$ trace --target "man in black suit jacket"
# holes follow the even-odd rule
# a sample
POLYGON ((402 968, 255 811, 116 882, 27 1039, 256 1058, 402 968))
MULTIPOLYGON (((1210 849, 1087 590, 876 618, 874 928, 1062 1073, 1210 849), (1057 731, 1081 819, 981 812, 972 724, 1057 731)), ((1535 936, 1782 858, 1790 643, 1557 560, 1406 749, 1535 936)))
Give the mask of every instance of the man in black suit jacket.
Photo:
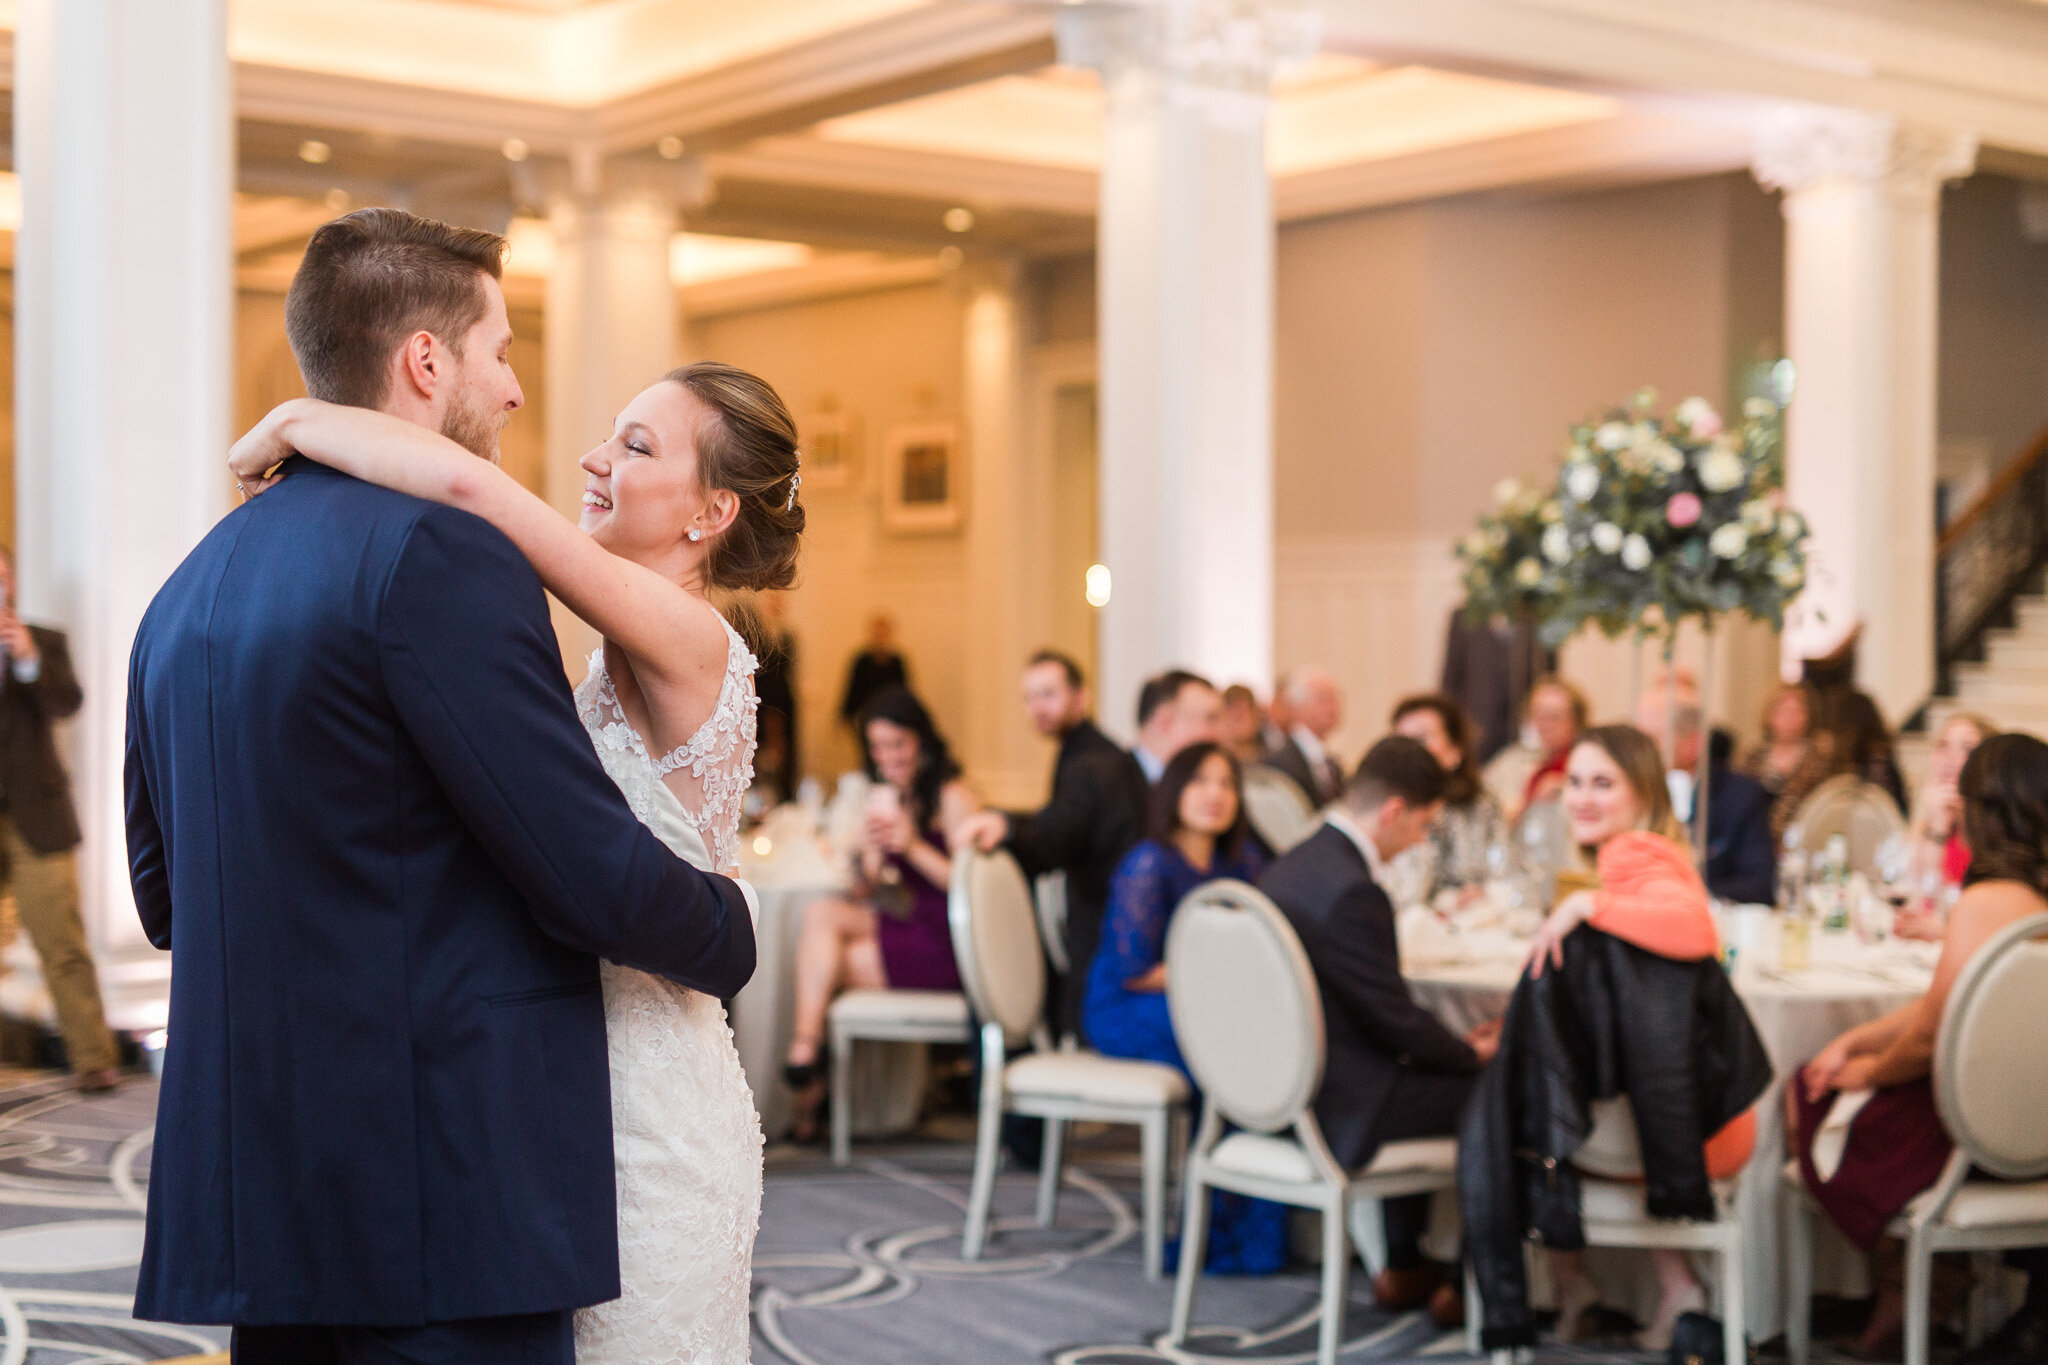
POLYGON ((1067 877, 1067 917, 1063 945, 1070 967, 1059 991, 1058 1028, 1061 1033, 1078 1033, 1080 1008, 1088 972, 1098 946, 1112 876, 1126 852, 1143 837, 1149 788, 1136 760, 1093 724, 1090 694, 1080 667, 1069 657, 1047 649, 1034 656, 1024 672, 1023 687, 1026 710, 1039 733, 1060 741, 1049 802, 1035 814, 987 812, 972 818, 963 832, 983 851, 1007 847, 1030 877, 1061 870, 1067 877))
POLYGON ((43 979, 55 1009, 69 1067, 84 1090, 105 1091, 118 1082, 118 1046, 108 1027, 82 920, 75 851, 82 838, 66 775, 52 736, 52 724, 76 714, 84 701, 63 632, 24 624, 14 612, 13 562, 0 552, 0 883, 14 894, 18 915, 40 960, 43 979))
MULTIPOLYGON (((1777 847, 1769 825, 1773 799, 1761 783, 1732 769, 1733 739, 1717 729, 1711 744, 1704 881, 1712 895, 1739 904, 1770 904, 1775 901, 1777 847)), ((1673 762, 1668 776, 1674 811, 1681 822, 1691 826, 1697 792, 1695 777, 1702 749, 1704 714, 1697 701, 1681 688, 1673 721, 1673 762)), ((1638 707, 1637 725, 1653 737, 1662 737, 1665 727, 1664 688, 1646 692, 1638 707)))
MULTIPOLYGON (((572 1365, 572 1311, 620 1293, 607 1042, 598 958, 658 973, 715 997, 734 995, 754 969, 754 937, 742 888, 681 861, 633 816, 578 719, 538 576, 509 540, 485 521, 293 458, 281 483, 223 519, 174 573, 147 611, 131 655, 126 786, 131 884, 146 933, 176 964, 135 1314, 143 1319, 233 1324, 236 1365, 356 1365, 377 1360, 572 1365)), ((288 334, 313 396, 382 410, 446 432, 485 457, 521 393, 503 359, 512 334, 497 281, 503 239, 370 208, 317 231, 287 297, 288 334)))
MULTIPOLYGON (((1286 915, 1303 944, 1319 985, 1325 1020, 1327 1065, 1313 1111, 1335 1158, 1348 1169, 1363 1167, 1386 1142, 1451 1135, 1478 1073, 1497 1045, 1498 1026, 1488 1024, 1462 1040, 1414 1001, 1401 974, 1394 908, 1382 886, 1386 864, 1405 849, 1423 841, 1440 812, 1446 774, 1421 744, 1404 736, 1389 736, 1370 749, 1321 829, 1272 865, 1260 887, 1286 915)), ((1418 1242, 1428 1220, 1428 1195, 1385 1201, 1388 1266, 1374 1285, 1381 1304, 1404 1312, 1443 1290, 1431 1310, 1454 1322, 1462 1310, 1440 1267, 1424 1265, 1418 1242)))
POLYGON ((1304 669, 1289 675, 1276 694, 1284 698, 1291 721, 1281 741, 1261 756, 1260 763, 1291 778, 1311 805, 1318 808, 1336 800, 1343 786, 1342 766, 1327 748, 1328 740, 1342 723, 1343 695, 1334 679, 1319 669, 1304 669))

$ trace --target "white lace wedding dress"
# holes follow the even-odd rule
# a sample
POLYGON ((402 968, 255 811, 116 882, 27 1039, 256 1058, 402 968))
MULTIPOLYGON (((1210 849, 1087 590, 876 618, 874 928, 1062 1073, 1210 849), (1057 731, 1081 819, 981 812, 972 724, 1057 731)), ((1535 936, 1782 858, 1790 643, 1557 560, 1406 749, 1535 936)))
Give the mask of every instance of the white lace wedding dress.
MULTIPOLYGON (((720 1001, 654 976, 606 962, 601 966, 608 1034, 617 1177, 621 1298, 576 1313, 577 1365, 742 1365, 749 1359, 751 1255, 760 1209, 763 1142, 758 1118, 720 1001)), ((680 856, 700 867, 734 875, 739 861, 738 820, 755 753, 755 658, 728 624, 728 664, 716 709, 687 744, 657 760, 626 720, 599 649, 576 696, 579 712, 606 769, 639 819, 680 856)))

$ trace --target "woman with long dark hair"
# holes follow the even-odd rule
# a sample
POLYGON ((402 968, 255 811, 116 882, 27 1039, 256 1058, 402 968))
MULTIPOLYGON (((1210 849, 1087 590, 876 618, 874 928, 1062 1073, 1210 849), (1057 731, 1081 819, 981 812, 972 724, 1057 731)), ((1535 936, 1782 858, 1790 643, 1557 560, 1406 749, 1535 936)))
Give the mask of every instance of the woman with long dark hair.
MULTIPOLYGON (((1188 1074, 1168 1014, 1164 945, 1173 912, 1186 896, 1205 882, 1226 878, 1255 882, 1264 865, 1243 813, 1241 770, 1230 752, 1215 742, 1196 742, 1168 761, 1152 797, 1147 838, 1127 853, 1112 880, 1100 946, 1091 965, 1083 1007, 1083 1028, 1088 1041, 1105 1056, 1161 1062, 1188 1074)), ((1206 1268, 1212 1272, 1269 1273, 1286 1262, 1285 1212, 1280 1206, 1217 1192, 1206 1268)))
POLYGON ((1423 899, 1433 900, 1440 891, 1453 891, 1466 901, 1477 895, 1490 873, 1489 850, 1508 841, 1507 825, 1499 803, 1482 785, 1477 760, 1478 730, 1463 707, 1448 695, 1432 693, 1409 696, 1396 704, 1391 716, 1391 730, 1420 742, 1448 775, 1441 814, 1431 828, 1428 841, 1399 856, 1425 865, 1420 881, 1423 899))
MULTIPOLYGON (((1903 1289, 1897 1243, 1884 1240, 1886 1224, 1938 1178, 1954 1147, 1940 1121, 1931 1083, 1935 1041, 1949 993, 1973 954, 2004 927, 2048 909, 2048 745, 2029 735, 2010 733, 1985 738, 1970 754, 1958 781, 1964 837, 1972 854, 1964 891, 1950 913, 1933 980, 1920 1000, 1840 1035, 1803 1068, 1786 1094, 1803 1177, 1817 1202, 1853 1242, 1877 1254, 1879 1301, 1858 1345, 1867 1355, 1896 1354, 1903 1325, 1903 1289), (1826 1180, 1814 1164, 1814 1140, 1842 1094, 1874 1091, 1850 1122, 1841 1152, 1826 1180)), ((1973 1364, 2048 1360, 2048 1251, 2015 1254, 2030 1276, 2027 1303, 2000 1335, 1963 1358, 1973 1364)), ((1958 1290, 1937 1274, 1935 1294, 1958 1290)))
POLYGON ((947 915, 951 830, 980 807, 924 705, 904 687, 888 687, 867 700, 857 719, 871 789, 853 887, 848 896, 822 898, 807 907, 795 957, 795 1027, 784 1076, 796 1096, 793 1134, 801 1141, 811 1136, 823 1086, 818 1060, 832 998, 844 989, 960 989, 947 915))

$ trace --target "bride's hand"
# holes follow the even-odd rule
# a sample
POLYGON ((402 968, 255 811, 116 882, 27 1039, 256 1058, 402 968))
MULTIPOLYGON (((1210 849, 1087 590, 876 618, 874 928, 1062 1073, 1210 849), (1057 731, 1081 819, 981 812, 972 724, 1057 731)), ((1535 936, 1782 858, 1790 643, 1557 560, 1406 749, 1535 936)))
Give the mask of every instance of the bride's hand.
POLYGON ((275 469, 295 452, 284 435, 285 425, 305 400, 291 400, 274 408, 253 428, 235 443, 229 452, 229 465, 238 487, 246 496, 262 492, 280 480, 275 469))
POLYGON ((1563 940, 1575 929, 1592 918, 1597 908, 1591 891, 1577 891, 1566 897, 1545 920, 1533 937, 1524 960, 1524 968, 1532 977, 1541 977, 1547 965, 1563 967, 1563 940))

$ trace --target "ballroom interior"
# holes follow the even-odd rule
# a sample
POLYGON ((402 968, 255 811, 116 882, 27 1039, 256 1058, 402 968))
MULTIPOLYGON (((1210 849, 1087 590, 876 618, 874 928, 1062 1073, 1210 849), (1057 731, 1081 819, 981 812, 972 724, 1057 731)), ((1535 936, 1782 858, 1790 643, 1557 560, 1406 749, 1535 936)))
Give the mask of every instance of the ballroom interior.
MULTIPOLYGON (((1043 800, 1053 752, 1018 707, 1018 671, 1042 647, 1081 661, 1108 733, 1128 742, 1140 682, 1172 664, 1266 695, 1291 669, 1327 668, 1346 696, 1332 751, 1362 754, 1399 697, 1436 687, 1461 586, 1455 548, 1508 482, 1554 478, 1572 425, 1644 389, 1733 412, 1791 372, 1785 493, 1811 526, 1809 609, 1780 632, 1745 618, 1680 633, 1677 661, 1708 680, 1703 708, 1748 748, 1786 661, 1827 653, 1858 625, 1857 682, 1885 712, 1911 779, 1934 723, 1963 696, 2012 727, 2048 733, 2048 674, 1985 675, 1983 632, 2010 622, 2013 594, 1959 632, 1945 577, 2041 548, 1964 538, 2048 452, 2048 7, 2039 0, 1077 0, 0 0, 9 121, 0 197, 0 525, 17 563, 21 614, 68 630, 87 704, 59 734, 79 803, 84 918, 114 1025, 144 1039, 163 1027, 169 962, 143 940, 128 887, 120 775, 129 643, 157 585, 237 499, 223 452, 273 405, 304 392, 284 334, 284 296, 312 230, 347 210, 380 204, 507 235, 504 289, 526 403, 503 433, 503 468, 572 517, 584 487, 577 461, 645 382, 687 359, 723 359, 766 377, 798 420, 808 521, 798 582, 773 610, 794 638, 800 768, 828 784, 860 759, 840 688, 877 615, 889 617, 916 686, 984 802, 1019 809, 1043 800), (937 493, 906 497, 906 462, 937 461, 937 493)), ((761 1245, 785 1262, 757 1307, 757 1360, 969 1360, 1194 1361, 1147 1344, 1166 1317, 1134 1250, 1033 1243, 984 1283, 929 1267, 916 1326, 810 1328, 823 1275, 786 1214, 761 1245), (931 1344, 976 1325, 997 1280, 1055 1274, 1099 1254, 1122 1258, 1051 1309, 1087 1326, 1047 1333, 1028 1321, 967 1356, 931 1344), (1149 1295, 1129 1322, 1106 1304, 1149 1295)), ((1584 631, 1560 655, 1599 719, 1631 715, 1643 649, 1584 631)), ((814 1218, 860 1264, 915 1288, 917 1237, 876 1250, 857 1208, 820 1202, 814 1218)), ((1300 1290, 1224 1282, 1202 1311, 1287 1338, 1300 1290)), ((1455 1348, 1368 1323, 1345 1359, 1394 1360, 1455 1348)), ((40 1010, 35 955, 13 944, 0 1012, 40 1010)), ((76 1273, 88 1317, 123 1272, 85 1254, 76 1273)), ((557 607, 564 662, 573 682, 597 637, 557 607)), ((122 1339, 125 1361, 214 1349, 219 1341, 122 1339)), ((120 1209, 120 1155, 90 1148, 114 1174, 69 1207, 120 1209)), ((1074 1195, 1128 1234, 1129 1209, 1099 1181, 1074 1195)), ((806 1209, 833 1177, 800 1167, 781 1195, 806 1209)))

